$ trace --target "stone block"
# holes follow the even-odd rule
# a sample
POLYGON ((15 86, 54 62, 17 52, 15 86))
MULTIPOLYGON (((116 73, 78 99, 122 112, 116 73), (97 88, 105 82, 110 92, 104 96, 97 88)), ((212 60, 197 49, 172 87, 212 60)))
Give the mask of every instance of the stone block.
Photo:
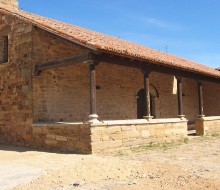
POLYGON ((122 126, 120 127, 122 132, 125 131, 130 131, 134 129, 132 127, 128 125, 129 126, 122 126))
POLYGON ((33 127, 32 129, 33 135, 39 135, 43 133, 43 131, 41 127, 33 127))
POLYGON ((131 139, 127 140, 123 140, 123 147, 131 147, 144 145, 149 141, 140 140, 142 139, 131 139))
POLYGON ((136 130, 140 132, 144 130, 148 130, 148 127, 150 126, 144 125, 137 125, 136 128, 136 130))
POLYGON ((32 139, 32 135, 28 134, 24 134, 20 137, 23 139, 28 140, 32 139))
POLYGON ((122 145, 122 140, 117 140, 115 141, 107 141, 97 142, 93 142, 91 143, 92 147, 92 150, 96 151, 99 150, 104 152, 108 152, 108 149, 121 147, 122 145))
POLYGON ((90 143, 91 142, 91 138, 90 135, 79 135, 78 137, 78 141, 81 142, 90 143))
POLYGON ((110 126, 106 128, 105 133, 110 134, 114 134, 122 132, 121 131, 121 127, 119 126, 110 126))
POLYGON ((54 139, 55 140, 56 139, 56 135, 51 134, 47 134, 46 137, 48 139, 54 139))
POLYGON ((127 134, 125 133, 120 132, 122 133, 118 133, 114 134, 116 133, 110 134, 108 136, 111 141, 112 140, 120 140, 128 138, 127 134))
POLYGON ((58 141, 67 141, 68 140, 67 137, 61 136, 57 136, 54 138, 58 141))
POLYGON ((107 129, 105 128, 107 127, 91 127, 91 134, 101 134, 105 133, 107 129))
POLYGON ((141 137, 144 138, 149 138, 150 136, 150 132, 147 130, 143 130, 141 133, 141 137))
POLYGON ((131 131, 126 131, 126 134, 127 138, 140 138, 141 137, 141 133, 134 129, 131 131))
POLYGON ((166 129, 165 131, 165 135, 178 135, 187 133, 187 129, 183 129, 182 128, 178 129, 166 129))
POLYGON ((54 146, 57 145, 57 141, 52 139, 46 139, 45 142, 46 145, 50 145, 54 146))

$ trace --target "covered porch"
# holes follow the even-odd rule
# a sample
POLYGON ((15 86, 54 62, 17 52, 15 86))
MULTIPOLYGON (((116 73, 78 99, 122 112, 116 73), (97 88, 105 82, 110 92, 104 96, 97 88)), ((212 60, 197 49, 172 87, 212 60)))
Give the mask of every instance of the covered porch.
MULTIPOLYGON (((92 53, 57 60, 35 66, 35 85, 39 87, 42 85, 40 78, 45 77, 53 78, 59 76, 54 73, 61 73, 65 76, 65 72, 71 70, 73 78, 83 76, 83 80, 78 84, 75 93, 79 90, 83 90, 78 85, 82 85, 85 91, 84 96, 76 100, 85 103, 79 106, 79 111, 74 106, 75 115, 83 119, 77 121, 67 117, 70 104, 66 102, 69 106, 63 105, 62 120, 55 112, 55 118, 52 112, 46 114, 38 113, 35 115, 33 127, 37 135, 41 134, 45 134, 44 142, 54 146, 67 143, 72 138, 60 138, 62 143, 56 140, 59 136, 63 136, 61 132, 56 133, 52 126, 58 127, 62 126, 62 131, 66 130, 63 126, 85 128, 82 126, 90 126, 89 132, 82 133, 84 141, 77 138, 72 142, 72 150, 75 140, 82 142, 81 147, 87 141, 92 141, 86 147, 92 151, 103 151, 109 148, 119 148, 147 144, 145 143, 168 142, 182 140, 187 137, 187 129, 196 129, 196 134, 201 135, 208 134, 210 129, 212 133, 218 132, 219 127, 213 128, 211 124, 220 121, 219 117, 206 117, 204 113, 206 106, 209 110, 209 102, 204 101, 204 94, 203 85, 205 88, 205 97, 208 96, 209 86, 212 83, 218 87, 220 80, 190 71, 184 71, 174 67, 168 67, 157 64, 153 62, 147 62, 137 59, 133 59, 105 53, 98 54, 92 53), (52 136, 43 133, 45 127, 52 130, 52 136), (88 119, 85 119, 85 113, 88 113, 88 119), (77 71, 77 76, 74 76, 74 70, 77 71), (211 128, 203 127, 208 124, 211 128), (209 124, 206 122, 200 122, 209 120, 209 124), (133 76, 129 80, 130 74, 133 76)), ((38 96, 37 102, 38 106, 41 101, 45 103, 47 101, 38 96)), ((62 97, 54 95, 54 100, 60 101, 62 97)), ((51 98, 51 103, 57 104, 51 98)), ((82 130, 78 130, 80 136, 82 130)), ((66 91, 61 88, 60 91, 66 91)), ((207 116, 211 116, 209 112, 207 116)))
MULTIPOLYGON (((103 54, 99 55, 95 54, 86 54, 46 63, 36 66, 35 72, 36 76, 34 85, 38 87, 42 87, 42 81, 38 80, 44 72, 45 74, 42 78, 58 77, 60 71, 62 71, 63 79, 66 82, 65 75, 68 70, 72 70, 73 80, 68 82, 68 88, 63 89, 61 84, 56 86, 61 90, 67 90, 70 94, 71 90, 70 87, 76 85, 70 82, 80 82, 74 80, 82 76, 81 80, 81 84, 76 84, 77 88, 76 91, 81 91, 84 87, 84 97, 80 97, 87 103, 82 105, 79 110, 75 109, 74 112, 83 112, 80 109, 89 110, 89 119, 87 120, 84 112, 83 117, 67 118, 60 118, 56 120, 48 114, 48 119, 38 113, 34 121, 61 121, 98 123, 104 120, 119 120, 142 119, 179 118, 185 118, 189 121, 189 125, 195 122, 197 118, 208 116, 217 116, 212 114, 220 114, 218 111, 217 96, 212 95, 212 91, 217 93, 219 86, 219 79, 205 76, 191 71, 183 71, 174 67, 170 68, 152 63, 127 58, 114 55, 103 54), (216 107, 215 112, 211 111, 210 107, 216 107), (127 109, 132 110, 129 114, 127 109), (205 90, 205 101, 204 98, 204 91, 205 90), (77 72, 77 76, 73 75, 77 72), (81 85, 81 89, 77 85, 81 85), (122 110, 124 106, 126 109, 122 110), (110 110, 109 112, 105 110, 110 110)), ((42 98, 40 93, 36 100, 38 104, 41 100, 47 101, 42 98)), ((50 83, 47 88, 53 92, 50 88, 50 83)), ((64 98, 66 94, 61 94, 64 98)), ((57 104, 52 99, 52 103, 57 104)), ((54 82, 48 80, 48 83, 54 82)), ((48 103, 44 105, 48 107, 48 103)), ((61 99, 61 96, 56 96, 61 99)), ((47 112, 51 111, 48 108, 47 112)), ((68 105, 62 105, 68 107, 68 105)), ((63 86, 67 85, 66 83, 63 86)))

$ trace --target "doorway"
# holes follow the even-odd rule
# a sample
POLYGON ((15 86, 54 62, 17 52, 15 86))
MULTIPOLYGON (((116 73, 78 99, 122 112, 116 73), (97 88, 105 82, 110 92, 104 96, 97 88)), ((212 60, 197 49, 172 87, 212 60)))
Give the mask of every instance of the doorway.
MULTIPOLYGON (((143 119, 144 116, 146 116, 146 108, 147 110, 146 106, 145 95, 145 91, 144 89, 140 89, 137 94, 137 119, 143 119)), ((150 109, 151 117, 152 115, 155 119, 157 117, 156 114, 156 100, 159 96, 157 91, 155 87, 152 85, 150 85, 150 109)))
POLYGON ((142 119, 144 118, 142 117, 146 115, 146 108, 145 93, 144 89, 142 89, 138 91, 137 96, 137 119, 142 119))

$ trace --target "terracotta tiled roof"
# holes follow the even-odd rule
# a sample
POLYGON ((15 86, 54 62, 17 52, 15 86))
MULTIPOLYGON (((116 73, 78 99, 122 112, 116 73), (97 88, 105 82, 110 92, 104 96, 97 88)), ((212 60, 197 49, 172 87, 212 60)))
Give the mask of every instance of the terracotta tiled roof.
POLYGON ((6 14, 10 14, 33 24, 43 29, 67 39, 72 41, 83 45, 89 48, 96 50, 102 50, 106 51, 110 53, 115 53, 124 56, 141 59, 153 62, 157 64, 165 65, 169 67, 173 67, 193 72, 202 74, 207 76, 211 76, 216 78, 220 78, 220 72, 210 67, 188 60, 169 54, 158 51, 141 45, 130 42, 114 37, 90 30, 73 25, 65 23, 51 19, 41 16, 33 14, 20 10, 7 10, 0 8, 0 12, 6 14))

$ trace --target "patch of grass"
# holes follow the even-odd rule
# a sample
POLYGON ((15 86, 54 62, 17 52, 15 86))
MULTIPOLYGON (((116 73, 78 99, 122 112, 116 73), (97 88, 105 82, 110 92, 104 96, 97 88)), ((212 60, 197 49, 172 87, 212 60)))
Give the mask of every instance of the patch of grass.
POLYGON ((203 135, 198 136, 201 137, 197 139, 201 140, 208 140, 210 137, 211 136, 203 135))
POLYGON ((159 147, 158 146, 157 144, 153 144, 153 142, 149 142, 151 143, 138 147, 137 149, 148 150, 152 150, 159 147))
POLYGON ((171 142, 167 142, 160 144, 151 142, 148 144, 141 146, 131 148, 131 151, 134 153, 144 152, 147 151, 162 150, 167 150, 175 148, 180 144, 174 143, 173 141, 171 142))
POLYGON ((126 156, 126 154, 121 150, 117 152, 116 152, 115 156, 118 157, 126 156))
POLYGON ((212 137, 219 137, 220 135, 220 134, 216 133, 211 134, 212 137))
POLYGON ((200 135, 201 138, 198 139, 202 140, 207 140, 213 138, 219 138, 220 136, 220 134, 216 133, 212 133, 214 134, 206 135, 200 135))
POLYGON ((187 144, 189 143, 189 138, 184 138, 184 143, 187 144))

